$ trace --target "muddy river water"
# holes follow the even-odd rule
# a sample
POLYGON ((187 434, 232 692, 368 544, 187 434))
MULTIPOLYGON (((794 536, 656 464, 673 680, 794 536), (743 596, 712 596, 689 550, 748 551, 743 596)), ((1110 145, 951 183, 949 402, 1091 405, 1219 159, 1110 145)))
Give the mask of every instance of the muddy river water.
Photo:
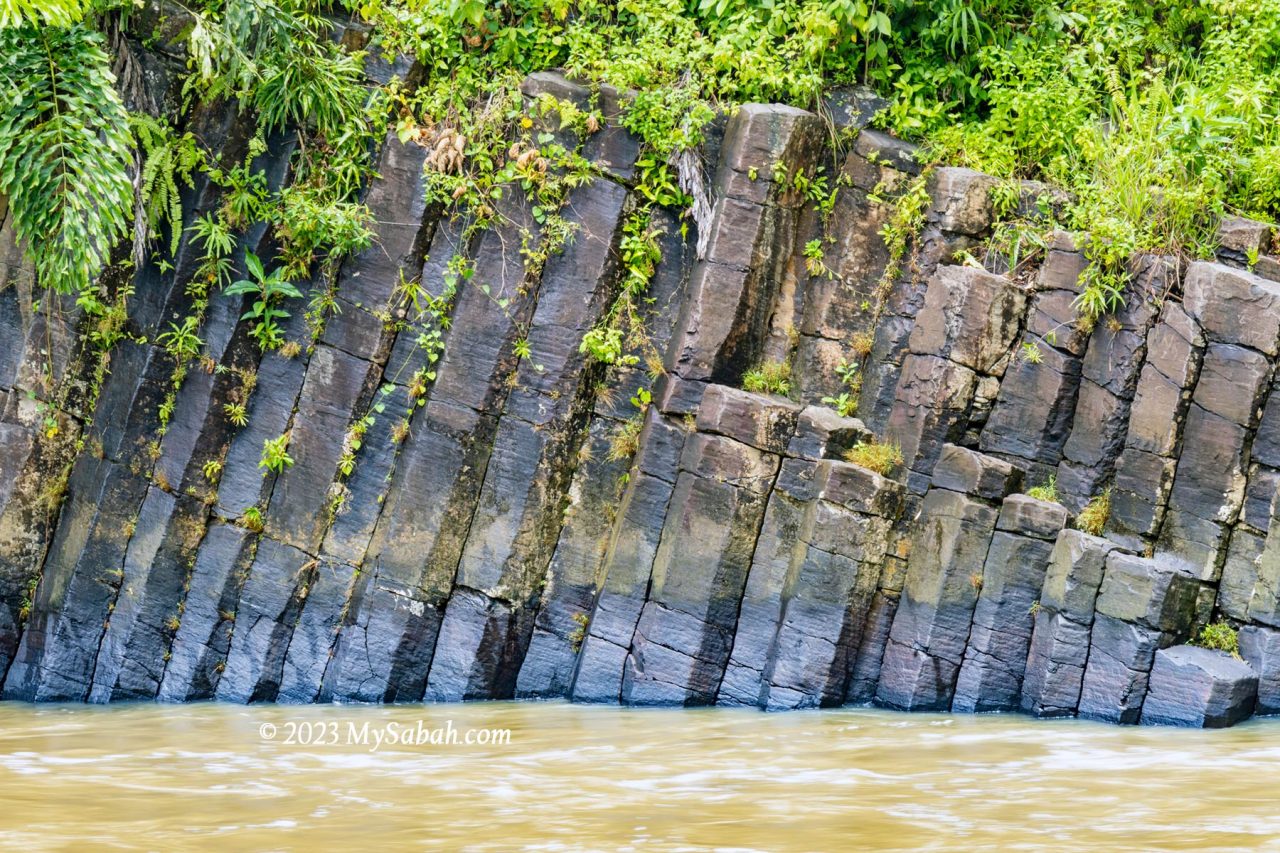
POLYGON ((369 707, 335 706, 128 705, 97 708, 0 703, 0 848, 36 850, 106 846, 120 849, 323 850, 428 849, 651 850, 1023 849, 1027 850, 1280 849, 1280 720, 1256 720, 1231 730, 1208 732, 1042 721, 1015 716, 941 716, 854 710, 769 714, 720 710, 643 710, 526 703, 369 707))

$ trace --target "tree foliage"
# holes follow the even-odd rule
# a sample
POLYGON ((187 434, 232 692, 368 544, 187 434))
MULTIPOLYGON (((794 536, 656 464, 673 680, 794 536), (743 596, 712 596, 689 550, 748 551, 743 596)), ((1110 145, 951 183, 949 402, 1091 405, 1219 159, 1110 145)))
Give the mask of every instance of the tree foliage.
POLYGON ((100 35, 83 22, 69 27, 26 25, 0 30, 0 166, 0 193, 8 196, 14 231, 27 245, 41 281, 63 292, 86 291, 113 247, 126 233, 131 220, 133 189, 127 173, 132 145, 127 113, 115 89, 100 35))

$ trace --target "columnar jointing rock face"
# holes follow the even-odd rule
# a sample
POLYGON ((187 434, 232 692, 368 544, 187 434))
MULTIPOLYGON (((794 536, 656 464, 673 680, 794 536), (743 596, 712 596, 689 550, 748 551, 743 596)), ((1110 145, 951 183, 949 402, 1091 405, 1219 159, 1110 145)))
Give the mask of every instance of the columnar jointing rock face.
MULTIPOLYGON (((1069 235, 1054 233, 1036 270, 986 252, 986 268, 950 263, 991 234, 993 178, 965 169, 932 169, 923 226, 894 268, 878 233, 893 212, 878 197, 902 191, 921 173, 909 145, 863 127, 847 102, 833 113, 855 136, 838 155, 820 118, 796 108, 749 104, 713 124, 698 163, 681 167, 712 202, 696 222, 651 210, 662 257, 636 314, 642 331, 618 365, 589 362, 581 342, 607 315, 621 285, 619 242, 631 211, 638 142, 620 123, 627 94, 540 73, 523 90, 601 111, 602 129, 579 140, 551 114, 537 120, 591 164, 596 178, 572 191, 562 212, 575 236, 529 272, 520 250, 547 239, 521 192, 503 196, 498 226, 475 235, 423 201, 425 149, 387 137, 365 199, 378 223, 378 244, 305 287, 335 294, 341 309, 317 330, 295 309, 284 332, 313 345, 294 358, 259 351, 231 300, 212 300, 199 331, 214 370, 190 372, 163 434, 156 413, 170 388, 171 360, 151 339, 192 310, 186 287, 200 254, 185 243, 170 270, 147 265, 135 272, 134 333, 117 347, 99 396, 86 394, 96 358, 76 310, 35 314, 32 274, 7 222, 0 232, 0 455, 0 672, 4 697, 44 700, 408 701, 530 697, 609 703, 807 708, 872 702, 904 710, 1011 711, 1136 723, 1219 726, 1280 709, 1280 381, 1280 268, 1258 223, 1224 222, 1220 262, 1133 258, 1125 308, 1087 328, 1075 316, 1088 259, 1069 235), (459 257, 473 272, 448 302, 443 355, 431 362, 396 290, 407 279, 439 298, 459 257), (791 364, 790 397, 739 391, 745 371, 764 360, 791 364), (886 477, 844 459, 854 445, 874 441, 898 443, 905 461, 886 477), (1220 619, 1239 629, 1240 658, 1178 644, 1220 619), (1103 537, 1067 528, 1072 515, 1107 492, 1112 506, 1103 537), (820 167, 839 191, 826 216, 796 189, 820 167), (259 462, 264 441, 285 435, 294 465, 264 478, 259 462), (380 405, 408 419, 376 418, 350 467, 350 431, 380 405), (47 403, 58 405, 58 435, 41 429, 47 403), (859 364, 860 391, 850 386, 840 364, 859 364), (232 423, 226 403, 243 404, 248 423, 232 423), (56 398, 44 375, 72 390, 56 398)), ((254 120, 219 107, 191 118, 200 137, 230 156, 245 154, 254 120)), ((274 188, 287 182, 295 135, 282 134, 257 161, 274 188)), ((218 188, 202 184, 183 198, 188 220, 221 204, 218 188)), ((242 235, 236 254, 273 255, 273 236, 262 226, 242 235)), ((407 63, 370 62, 370 75, 415 77, 407 63)), ((1026 185, 1020 205, 1031 212, 1046 188, 1026 185)))

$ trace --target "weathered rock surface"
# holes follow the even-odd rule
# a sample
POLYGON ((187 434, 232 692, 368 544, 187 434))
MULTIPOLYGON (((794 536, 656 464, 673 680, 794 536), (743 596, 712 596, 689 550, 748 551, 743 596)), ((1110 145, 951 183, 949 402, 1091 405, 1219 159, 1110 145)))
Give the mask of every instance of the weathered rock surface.
POLYGON ((1193 646, 1179 646, 1157 652, 1141 720, 1143 724, 1219 728, 1230 726, 1251 715, 1258 695, 1258 677, 1249 665, 1224 653, 1193 646))
MULTIPOLYGON (((572 189, 561 213, 574 235, 535 264, 547 218, 516 188, 496 201, 495 226, 475 233, 424 199, 425 149, 387 134, 364 198, 378 225, 375 245, 300 286, 310 297, 334 291, 338 309, 322 322, 293 305, 283 333, 298 350, 261 352, 233 300, 214 297, 200 315, 201 364, 173 388, 173 360, 156 338, 195 308, 187 288, 200 253, 185 243, 171 266, 110 271, 135 286, 130 329, 103 372, 72 299, 50 312, 0 208, 0 696, 32 700, 418 701, 522 697, 646 705, 738 705, 773 710, 871 702, 911 710, 998 711, 1207 726, 1280 711, 1280 374, 1280 283, 1268 225, 1235 218, 1223 222, 1218 262, 1133 258, 1124 307, 1088 327, 1075 314, 1089 257, 1069 234, 1053 232, 1039 268, 1009 276, 994 252, 983 269, 955 261, 992 233, 994 178, 964 168, 932 168, 922 226, 893 266, 880 232, 921 167, 912 146, 864 126, 879 102, 856 90, 828 98, 823 110, 854 137, 836 153, 819 114, 755 103, 716 120, 688 178, 709 202, 692 217, 651 210, 660 258, 644 296, 632 302, 622 356, 603 364, 582 343, 608 319, 624 281, 623 226, 640 204, 634 184, 640 145, 620 121, 629 94, 543 72, 525 80, 523 94, 599 110, 599 129, 583 135, 542 114, 537 124, 592 165, 592 179, 572 189), (1244 663, 1179 645, 1207 621, 1237 625, 1244 663), (896 444, 903 457, 878 474, 844 458, 859 444, 896 444), (1110 494, 1103 537, 1067 528, 1072 514, 1110 494), (797 186, 821 166, 837 194, 822 211, 797 186), (781 395, 742 390, 749 369, 777 363, 781 395), (263 475, 263 442, 284 438, 293 463, 263 475), (433 320, 418 316, 401 298, 409 280, 435 299, 433 320)), ((226 155, 248 155, 253 116, 215 107, 192 115, 192 129, 226 155)), ((255 162, 273 189, 288 181, 297 134, 278 133, 255 162)), ((240 235, 233 257, 274 255, 275 236, 261 224, 240 235)), ((183 198, 190 218, 219 207, 221 190, 203 181, 183 198)), ((370 75, 413 77, 407 62, 376 60, 370 75)), ((1030 217, 1045 186, 1025 184, 1019 210, 1030 217)))

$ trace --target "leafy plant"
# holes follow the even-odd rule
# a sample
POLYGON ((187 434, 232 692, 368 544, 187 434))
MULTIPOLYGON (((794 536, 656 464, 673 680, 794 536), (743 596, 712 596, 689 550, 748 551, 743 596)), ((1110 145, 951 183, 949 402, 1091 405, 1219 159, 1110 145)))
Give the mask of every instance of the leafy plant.
POLYGON ((235 426, 240 427, 247 425, 248 419, 246 407, 242 403, 232 402, 223 405, 224 413, 229 421, 235 426))
POLYGON ((197 334, 196 318, 189 316, 184 319, 183 324, 170 323, 170 330, 158 336, 157 342, 163 346, 175 362, 182 363, 187 361, 197 355, 204 342, 197 334))
POLYGON ((1199 635, 1193 638, 1190 642, 1195 645, 1229 654, 1240 659, 1238 632, 1231 624, 1225 621, 1219 621, 1204 626, 1199 635))
MULTIPOLYGON (((146 225, 149 233, 153 236, 164 223, 170 228, 169 255, 176 255, 181 241, 183 218, 179 183, 193 188, 193 172, 203 163, 204 157, 190 131, 179 135, 164 121, 143 114, 133 114, 129 119, 136 143, 145 155, 141 174, 139 191, 146 214, 146 225)), ((145 240, 147 235, 138 235, 138 239, 145 240)))
POLYGON ((245 528, 254 532, 260 532, 264 529, 264 525, 261 510, 256 506, 252 506, 246 509, 240 520, 241 523, 245 528))
POLYGON ((220 460, 210 459, 205 461, 202 467, 202 473, 206 480, 212 484, 216 484, 223 468, 223 464, 220 460))
MULTIPOLYGON (((6 92, 0 102, 0 195, 7 196, 14 231, 34 263, 39 281, 60 291, 81 293, 81 303, 96 314, 104 310, 91 286, 114 246, 125 234, 132 218, 133 189, 126 170, 132 159, 128 116, 115 88, 101 36, 84 23, 67 26, 28 24, 0 28, 0 91, 6 92)), ((62 0, 49 4, 7 3, 2 17, 6 22, 38 12, 45 22, 69 22, 80 11, 80 4, 62 0)))
POLYGON ((287 453, 290 436, 287 432, 276 437, 264 440, 263 448, 258 468, 264 469, 264 477, 269 473, 278 474, 294 464, 293 458, 287 453))
POLYGON ((278 304, 284 298, 300 298, 302 294, 294 285, 284 280, 282 268, 275 268, 270 275, 265 273, 262 263, 254 253, 245 251, 245 264, 251 278, 238 280, 223 290, 224 294, 231 296, 251 295, 253 302, 240 319, 255 321, 250 332, 264 352, 284 344, 283 333, 277 321, 291 315, 278 304))
POLYGON ((1052 502, 1058 502, 1058 495, 1056 483, 1056 474, 1051 474, 1045 483, 1031 488, 1027 490, 1027 495, 1037 500, 1052 502))
POLYGON ((763 361, 743 374, 742 385, 744 390, 755 393, 764 393, 785 396, 789 395, 791 391, 791 366, 789 362, 783 361, 763 361))
POLYGON ((856 415, 858 406, 858 395, 861 389, 862 381, 858 363, 842 360, 836 366, 835 371, 842 383, 848 390, 834 396, 824 396, 821 401, 824 405, 831 406, 842 416, 849 417, 856 415))

